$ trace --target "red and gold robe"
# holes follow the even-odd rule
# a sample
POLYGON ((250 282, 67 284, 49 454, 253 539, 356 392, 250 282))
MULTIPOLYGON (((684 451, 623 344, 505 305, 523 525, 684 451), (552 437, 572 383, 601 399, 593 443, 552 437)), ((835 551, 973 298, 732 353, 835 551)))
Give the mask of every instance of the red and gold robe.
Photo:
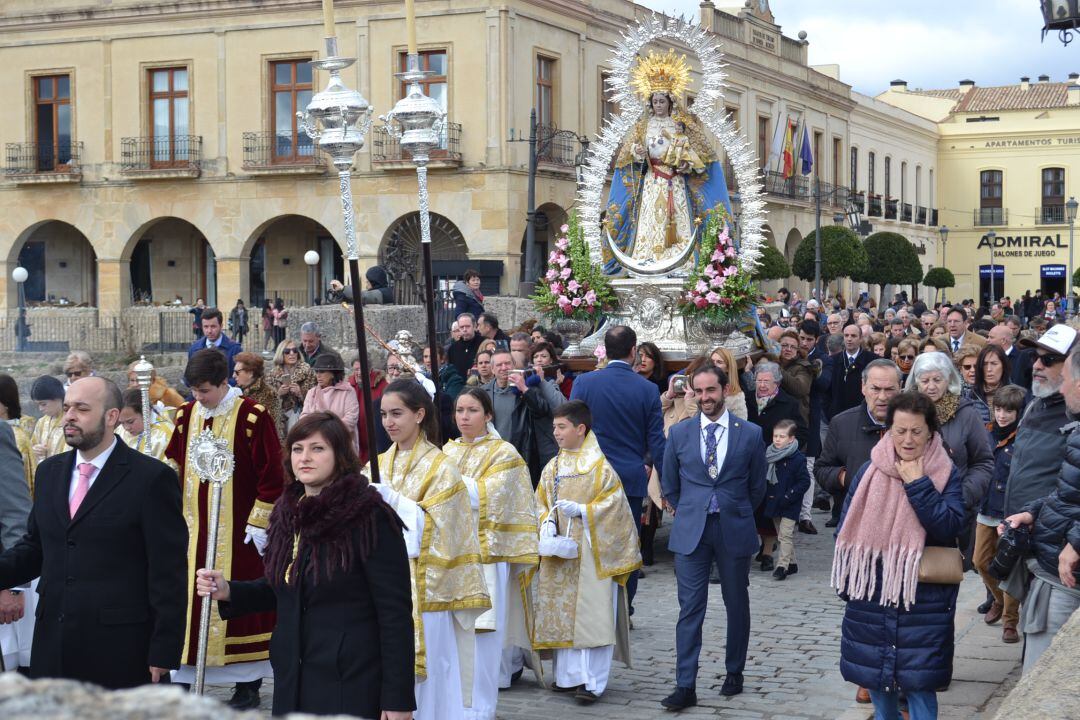
MULTIPOLYGON (((205 564, 209 506, 209 486, 201 481, 186 462, 190 439, 205 427, 212 427, 215 435, 229 440, 235 462, 234 477, 223 485, 216 565, 231 580, 253 580, 263 576, 264 568, 254 543, 244 544, 246 525, 267 529, 272 507, 284 487, 281 447, 273 419, 265 408, 248 398, 235 397, 228 412, 214 417, 206 417, 206 410, 195 402, 188 402, 177 411, 175 429, 164 455, 176 463, 182 483, 183 509, 189 530, 189 607, 187 633, 182 663, 193 666, 196 661, 201 601, 194 593, 194 572, 205 564), (202 419, 201 427, 189 427, 194 414, 202 419)), ((275 623, 274 613, 257 613, 226 621, 221 618, 215 603, 212 610, 206 665, 213 667, 268 659, 270 636, 275 623)))

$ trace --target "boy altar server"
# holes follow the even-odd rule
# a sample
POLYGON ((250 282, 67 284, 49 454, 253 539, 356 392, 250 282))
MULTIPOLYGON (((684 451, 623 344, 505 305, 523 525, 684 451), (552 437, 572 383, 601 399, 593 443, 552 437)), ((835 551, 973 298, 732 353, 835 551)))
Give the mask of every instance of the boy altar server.
POLYGON ((640 546, 634 521, 619 477, 603 455, 591 430, 592 418, 587 404, 575 399, 554 410, 553 430, 560 452, 544 469, 536 493, 541 539, 540 563, 532 578, 531 593, 533 646, 545 656, 552 654, 556 692, 574 692, 576 700, 584 704, 594 703, 605 690, 613 658, 630 666, 626 581, 641 565, 640 546), (559 542, 576 548, 576 553, 560 549, 560 555, 544 554, 559 542))

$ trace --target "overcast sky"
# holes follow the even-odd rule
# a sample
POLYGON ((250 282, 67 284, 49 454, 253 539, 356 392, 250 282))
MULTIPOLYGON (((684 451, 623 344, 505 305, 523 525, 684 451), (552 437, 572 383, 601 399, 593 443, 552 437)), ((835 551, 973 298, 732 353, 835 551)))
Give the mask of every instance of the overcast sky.
MULTIPOLYGON (((840 64, 841 79, 862 93, 874 95, 886 89, 892 79, 906 79, 911 88, 936 88, 955 87, 959 80, 970 78, 982 86, 1013 84, 1022 76, 1050 75, 1052 81, 1065 81, 1069 72, 1080 72, 1080 35, 1066 48, 1053 32, 1041 43, 1042 16, 1036 0, 771 0, 771 10, 785 35, 795 38, 800 30, 808 32, 810 64, 840 64)), ((700 0, 637 0, 641 5, 671 14, 698 18, 700 0)), ((739 0, 713 0, 718 7, 740 6, 739 0)))

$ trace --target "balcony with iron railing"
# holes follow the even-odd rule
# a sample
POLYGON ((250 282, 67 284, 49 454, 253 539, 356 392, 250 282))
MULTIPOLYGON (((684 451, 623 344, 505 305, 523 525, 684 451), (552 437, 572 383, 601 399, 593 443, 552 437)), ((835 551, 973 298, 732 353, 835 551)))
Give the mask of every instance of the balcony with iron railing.
POLYGON ((933 227, 937 227, 939 219, 939 212, 936 208, 930 210, 930 216, 929 225, 933 227))
POLYGON ((915 220, 916 224, 925 225, 927 222, 928 214, 926 206, 917 206, 916 211, 915 220))
MULTIPOLYGON (((372 161, 375 166, 385 169, 415 169, 410 154, 401 148, 399 139, 391 135, 387 126, 383 125, 375 129, 372 135, 372 161)), ((462 163, 462 155, 460 150, 462 129, 461 123, 447 122, 443 131, 439 147, 431 151, 428 167, 433 168, 460 167, 462 163)))
POLYGON ((903 203, 901 206, 901 221, 910 223, 913 219, 913 206, 909 203, 903 203))
POLYGON ((1007 209, 998 207, 984 207, 982 208, 976 208, 973 212, 973 225, 977 227, 984 226, 1000 226, 1006 224, 1008 215, 1007 209))
POLYGON ((126 137, 121 139, 121 173, 127 176, 151 179, 189 177, 198 177, 200 171, 202 136, 180 135, 170 136, 138 137, 126 137))
POLYGON ((814 178, 797 174, 785 179, 782 173, 774 171, 765 172, 765 189, 768 194, 782 198, 797 200, 811 203, 815 202, 815 186, 819 189, 822 203, 829 206, 846 207, 849 191, 847 187, 835 185, 825 182, 817 183, 814 178))
POLYGON ((1036 208, 1036 224, 1045 225, 1062 225, 1067 224, 1064 204, 1055 204, 1051 205, 1046 205, 1036 208))
POLYGON ((873 217, 882 217, 883 213, 882 206, 882 200, 880 195, 870 195, 867 210, 867 215, 873 217))
POLYGON ((80 182, 82 173, 80 163, 83 153, 83 143, 79 141, 62 143, 58 145, 38 143, 5 143, 5 175, 13 182, 22 184, 80 182))
POLYGON ((326 164, 316 151, 314 141, 304 133, 297 136, 280 134, 273 132, 244 132, 242 136, 243 156, 242 170, 249 173, 270 175, 281 174, 317 174, 326 172, 326 164))
POLYGON ((573 169, 577 158, 579 142, 577 134, 570 130, 560 130, 555 124, 537 124, 537 157, 538 163, 565 169, 573 169))
POLYGON ((896 199, 886 198, 885 202, 884 219, 889 220, 897 220, 898 216, 898 202, 896 199))

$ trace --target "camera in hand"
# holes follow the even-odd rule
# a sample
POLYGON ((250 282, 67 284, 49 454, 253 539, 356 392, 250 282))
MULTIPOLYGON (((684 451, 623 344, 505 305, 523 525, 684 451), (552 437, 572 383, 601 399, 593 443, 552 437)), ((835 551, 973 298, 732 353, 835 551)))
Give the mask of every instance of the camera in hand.
POLYGON ((1031 527, 1027 525, 1021 525, 1017 527, 1008 527, 998 539, 997 553, 989 565, 988 570, 990 575, 1000 580, 1006 579, 1020 559, 1029 552, 1031 541, 1031 527))

